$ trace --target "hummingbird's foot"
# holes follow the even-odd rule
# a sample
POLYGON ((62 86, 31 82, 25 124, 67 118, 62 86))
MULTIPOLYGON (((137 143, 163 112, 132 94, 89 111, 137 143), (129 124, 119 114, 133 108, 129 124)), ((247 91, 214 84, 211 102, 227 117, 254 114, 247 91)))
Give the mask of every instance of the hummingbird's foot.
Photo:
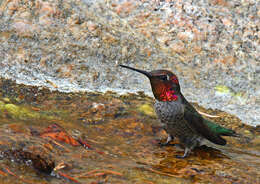
POLYGON ((180 155, 176 155, 176 158, 181 159, 183 159, 187 156, 182 155, 184 156, 180 155))
POLYGON ((183 156, 179 155, 176 155, 176 158, 181 159, 182 159, 186 158, 189 154, 191 150, 190 148, 185 148, 185 151, 183 156))
POLYGON ((170 145, 172 144, 168 144, 174 139, 174 137, 168 134, 167 141, 163 143, 160 142, 159 144, 161 147, 170 145))

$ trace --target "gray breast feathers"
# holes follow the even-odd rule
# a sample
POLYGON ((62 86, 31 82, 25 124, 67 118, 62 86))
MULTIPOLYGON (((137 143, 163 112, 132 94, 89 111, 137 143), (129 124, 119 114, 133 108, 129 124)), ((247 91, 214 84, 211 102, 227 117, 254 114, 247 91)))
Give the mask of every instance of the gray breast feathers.
POLYGON ((161 121, 163 123, 165 123, 173 121, 178 121, 179 119, 183 117, 184 113, 184 108, 182 104, 174 101, 169 102, 157 101, 156 100, 154 107, 155 107, 155 111, 158 117, 161 121))

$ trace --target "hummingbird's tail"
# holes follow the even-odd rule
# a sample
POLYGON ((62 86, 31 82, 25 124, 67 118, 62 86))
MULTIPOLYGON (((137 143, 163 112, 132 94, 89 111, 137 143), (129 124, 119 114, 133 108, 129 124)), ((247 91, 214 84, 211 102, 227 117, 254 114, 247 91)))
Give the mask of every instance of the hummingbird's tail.
POLYGON ((227 128, 225 128, 219 125, 208 120, 204 119, 204 121, 213 132, 220 136, 226 136, 241 137, 241 135, 236 133, 235 131, 227 128))

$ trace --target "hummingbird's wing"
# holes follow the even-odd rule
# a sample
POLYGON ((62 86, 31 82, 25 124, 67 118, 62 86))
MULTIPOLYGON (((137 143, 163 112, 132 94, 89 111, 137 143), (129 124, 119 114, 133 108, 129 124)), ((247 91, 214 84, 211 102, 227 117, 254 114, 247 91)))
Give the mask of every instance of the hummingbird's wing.
POLYGON ((187 101, 183 95, 182 96, 183 103, 185 107, 185 111, 187 111, 194 114, 199 115, 200 115, 194 107, 187 101))
POLYGON ((211 130, 207 125, 204 120, 204 119, 189 102, 183 97, 184 111, 184 119, 188 122, 189 126, 197 132, 203 137, 216 144, 223 145, 227 144, 226 143, 226 140, 221 137, 216 133, 211 130))
MULTIPOLYGON (((241 136, 234 131, 230 129, 223 127, 222 126, 211 121, 203 118, 204 125, 205 123, 210 129, 212 131, 216 134, 218 134, 220 136, 233 136, 237 137, 241 136)), ((191 113, 192 113, 197 116, 201 116, 201 114, 199 114, 195 108, 186 100, 184 96, 181 97, 183 97, 182 100, 183 98, 183 103, 185 106, 185 111, 187 111, 191 113)))

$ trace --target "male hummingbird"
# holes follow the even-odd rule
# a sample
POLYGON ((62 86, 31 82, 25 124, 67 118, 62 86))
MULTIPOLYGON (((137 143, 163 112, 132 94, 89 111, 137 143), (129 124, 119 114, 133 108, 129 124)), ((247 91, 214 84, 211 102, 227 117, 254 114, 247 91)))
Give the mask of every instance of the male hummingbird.
POLYGON ((154 97, 155 97, 156 101, 154 105, 155 111, 158 117, 163 125, 164 130, 167 132, 168 136, 166 143, 163 144, 166 145, 176 136, 180 142, 185 148, 183 156, 177 155, 176 158, 184 158, 189 155, 189 154, 194 147, 201 145, 203 140, 206 139, 216 144, 221 145, 225 145, 227 141, 220 136, 235 136, 239 135, 232 130, 223 127, 210 121, 203 118, 197 111, 185 98, 182 94, 177 76, 171 72, 166 70, 154 70, 150 72, 138 69, 123 65, 120 66, 143 74, 149 78, 154 97))

